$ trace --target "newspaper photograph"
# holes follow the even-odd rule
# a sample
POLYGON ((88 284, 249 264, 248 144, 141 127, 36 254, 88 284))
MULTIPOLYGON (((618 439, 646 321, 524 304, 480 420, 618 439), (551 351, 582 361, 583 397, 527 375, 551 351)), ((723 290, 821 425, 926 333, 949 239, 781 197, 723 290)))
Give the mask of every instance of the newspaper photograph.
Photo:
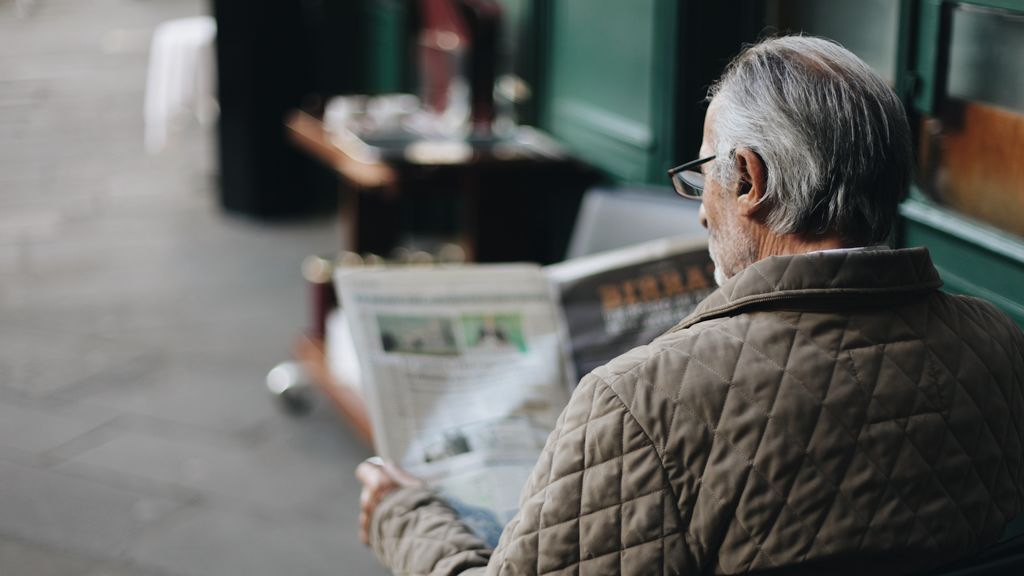
POLYGON ((420 477, 444 494, 472 527, 486 539, 496 534, 516 512, 519 494, 568 398, 570 387, 560 335, 559 318, 549 282, 539 267, 528 265, 485 265, 455 268, 413 268, 340 271, 335 280, 359 359, 363 393, 369 406, 378 453, 420 477))

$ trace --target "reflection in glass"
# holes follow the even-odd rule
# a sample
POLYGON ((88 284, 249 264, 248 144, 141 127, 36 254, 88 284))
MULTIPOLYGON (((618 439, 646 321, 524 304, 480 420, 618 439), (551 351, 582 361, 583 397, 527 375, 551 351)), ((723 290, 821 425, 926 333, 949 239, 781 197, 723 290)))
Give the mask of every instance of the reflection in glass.
POLYGON ((953 9, 946 95, 939 99, 937 117, 924 119, 921 142, 920 161, 925 189, 936 200, 962 213, 1014 234, 1024 236, 1024 57, 1024 14, 960 7, 953 9))
POLYGON ((972 8, 967 6, 958 6, 953 12, 948 79, 948 95, 953 98, 983 102, 1015 111, 1024 114, 1024 13, 1017 14, 972 8))
POLYGON ((773 0, 767 3, 766 18, 768 26, 776 28, 780 34, 802 32, 835 40, 864 60, 892 86, 895 82, 896 59, 900 2, 891 0, 773 0))

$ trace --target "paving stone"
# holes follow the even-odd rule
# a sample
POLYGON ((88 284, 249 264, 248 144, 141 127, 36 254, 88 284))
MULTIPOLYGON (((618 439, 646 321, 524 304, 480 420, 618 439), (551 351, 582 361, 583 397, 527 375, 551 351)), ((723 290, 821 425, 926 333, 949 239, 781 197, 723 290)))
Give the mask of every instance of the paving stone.
POLYGON ((21 243, 0 243, 0 279, 9 276, 25 272, 26 259, 25 250, 21 243))
MULTIPOLYGON (((351 502, 358 501, 358 484, 352 474, 359 459, 344 453, 329 455, 271 447, 254 448, 238 444, 200 444, 193 441, 172 440, 129 432, 114 438, 59 465, 58 469, 71 472, 83 465, 141 478, 183 486, 202 492, 209 500, 226 499, 252 510, 270 510, 276 514, 315 515, 326 500, 345 497, 351 502)), ((332 518, 339 523, 349 523, 354 516, 332 518)))
POLYGON ((0 572, 11 575, 54 576, 73 576, 82 574, 89 564, 93 563, 92 559, 75 554, 62 552, 51 548, 0 538, 0 572))
POLYGON ((0 532, 19 536, 24 539, 95 554, 118 555, 130 537, 184 506, 184 502, 162 497, 151 496, 90 481, 49 470, 44 470, 0 460, 0 532))
POLYGON ((250 356, 248 365, 239 365, 218 360, 194 359, 187 364, 177 363, 167 364, 141 378, 131 373, 116 377, 104 373, 93 381, 80 385, 89 387, 83 393, 82 403, 101 405, 125 412, 144 415, 226 433, 240 433, 270 418, 280 418, 263 383, 267 367, 262 361, 254 361, 250 356))
POLYGON ((132 561, 115 562, 96 559, 90 556, 54 547, 21 541, 16 539, 0 536, 0 573, 9 576, 175 576, 170 573, 140 566, 132 561))
POLYGON ((12 448, 34 454, 39 454, 57 448, 94 429, 110 419, 104 418, 99 419, 85 415, 72 417, 65 414, 57 414, 46 410, 0 402, 0 444, 12 448))
POLYGON ((271 225, 223 214, 216 194, 216 135, 193 125, 157 157, 142 152, 142 116, 149 36, 156 23, 209 10, 205 0, 38 0, 28 18, 15 18, 11 2, 0 1, 0 421, 0 574, 154 575, 201 574, 383 574, 355 534, 359 487, 352 470, 369 452, 322 403, 306 419, 284 416, 263 388, 269 367, 290 357, 292 341, 306 324, 306 288, 298 269, 304 255, 333 251, 340 237, 333 217, 271 225))
POLYGON ((341 545, 357 539, 354 525, 335 525, 283 518, 270 518, 208 507, 193 509, 173 520, 145 533, 130 545, 128 556, 143 564, 177 570, 187 575, 252 576, 279 576, 283 574, 299 574, 311 576, 370 576, 386 574, 369 550, 341 545))
POLYGON ((72 333, 43 330, 5 324, 5 329, 0 330, 0 387, 5 387, 35 396, 44 396, 66 388, 78 381, 97 374, 119 370, 145 371, 149 365, 158 361, 158 356, 143 350, 120 347, 112 339, 96 338, 84 338, 72 333))

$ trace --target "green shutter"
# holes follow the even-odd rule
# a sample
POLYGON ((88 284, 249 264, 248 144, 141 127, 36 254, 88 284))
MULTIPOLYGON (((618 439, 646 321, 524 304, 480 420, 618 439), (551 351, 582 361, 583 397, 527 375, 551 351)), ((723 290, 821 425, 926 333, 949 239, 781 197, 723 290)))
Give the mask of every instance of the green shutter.
POLYGON ((673 146, 676 2, 665 0, 555 0, 547 3, 547 60, 544 64, 544 89, 541 104, 541 125, 567 145, 578 155, 623 182, 662 182, 673 146))

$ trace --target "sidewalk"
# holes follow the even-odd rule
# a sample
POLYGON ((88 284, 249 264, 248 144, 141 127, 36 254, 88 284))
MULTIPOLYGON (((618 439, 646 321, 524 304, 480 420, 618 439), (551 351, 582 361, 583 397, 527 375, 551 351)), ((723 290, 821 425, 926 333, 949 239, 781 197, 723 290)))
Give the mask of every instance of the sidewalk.
POLYGON ((306 324, 306 291, 298 269, 305 254, 331 252, 338 237, 333 220, 266 226, 223 215, 217 206, 213 137, 195 128, 159 158, 146 157, 142 150, 142 105, 150 32, 162 20, 202 13, 208 4, 198 0, 37 0, 25 18, 18 18, 14 0, 0 0, 0 575, 369 575, 383 573, 357 538, 358 487, 353 467, 368 454, 324 403, 307 417, 293 418, 276 409, 262 382, 268 369, 289 356, 292 339, 306 324))

